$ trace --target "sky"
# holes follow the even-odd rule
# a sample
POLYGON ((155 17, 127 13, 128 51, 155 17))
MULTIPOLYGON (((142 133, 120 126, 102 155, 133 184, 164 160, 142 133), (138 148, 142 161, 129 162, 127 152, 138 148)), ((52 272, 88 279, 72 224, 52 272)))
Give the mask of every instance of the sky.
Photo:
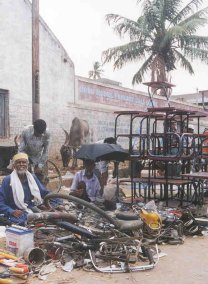
MULTIPOLYGON (((97 61, 101 62, 101 57, 102 51, 112 47, 126 43, 127 39, 120 39, 118 35, 114 33, 113 29, 109 27, 105 19, 105 15, 111 13, 118 14, 136 20, 140 12, 137 0, 107 0, 103 1, 99 0, 39 0, 39 10, 41 16, 61 43, 74 63, 75 67, 75 73, 79 76, 88 77, 88 72, 93 69, 93 63, 97 61)), ((195 75, 190 76, 188 72, 177 67, 177 71, 172 72, 171 78, 171 82, 177 86, 173 88, 172 94, 179 94, 194 93, 201 90, 208 90, 208 66, 199 62, 192 63, 194 69, 195 75)), ((125 65, 121 70, 113 70, 113 62, 103 66, 104 73, 102 77, 121 82, 123 87, 125 87, 147 92, 147 87, 141 84, 132 86, 131 82, 134 75, 140 66, 142 62, 133 63, 125 65)), ((201 31, 201 33, 208 36, 208 26, 201 31)), ((150 81, 149 75, 145 75, 144 83, 150 81)), ((208 0, 204 0, 204 5, 208 5, 208 0)))

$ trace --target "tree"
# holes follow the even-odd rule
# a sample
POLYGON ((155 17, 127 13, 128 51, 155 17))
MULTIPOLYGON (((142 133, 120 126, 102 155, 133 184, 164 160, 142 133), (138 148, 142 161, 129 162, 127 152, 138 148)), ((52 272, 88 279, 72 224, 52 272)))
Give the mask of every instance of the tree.
POLYGON ((136 3, 143 2, 142 15, 135 21, 116 14, 109 14, 105 16, 108 23, 120 37, 128 35, 130 42, 126 44, 108 49, 102 53, 103 63, 114 61, 114 69, 119 69, 129 62, 143 61, 139 69, 133 77, 132 84, 141 83, 147 70, 151 70, 151 81, 167 81, 168 72, 176 69, 176 64, 178 63, 191 74, 195 74, 191 64, 194 59, 199 59, 208 65, 208 36, 197 36, 198 29, 207 24, 207 19, 208 7, 199 9, 204 0, 191 0, 187 5, 182 8, 181 0, 140 0, 136 3))
POLYGON ((93 70, 89 71, 88 76, 89 74, 89 78, 96 79, 102 78, 101 77, 102 72, 103 74, 103 69, 101 69, 102 65, 103 64, 101 64, 97 61, 93 63, 93 70))

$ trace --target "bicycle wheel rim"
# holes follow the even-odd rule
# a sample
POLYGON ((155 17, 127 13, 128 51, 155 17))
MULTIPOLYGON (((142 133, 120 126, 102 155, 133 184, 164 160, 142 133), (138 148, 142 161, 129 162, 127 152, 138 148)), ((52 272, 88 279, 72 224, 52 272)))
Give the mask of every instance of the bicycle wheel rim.
MULTIPOLYGON (((51 179, 50 178, 48 173, 47 172, 47 177, 49 181, 49 183, 50 185, 50 181, 52 181, 56 179, 57 185, 56 184, 56 188, 57 189, 53 190, 55 193, 58 193, 60 190, 62 186, 62 178, 61 173, 59 169, 54 162, 50 161, 52 160, 47 160, 47 170, 49 169, 50 165, 52 166, 56 173, 56 176, 51 179)), ((49 187, 49 186, 47 188, 52 191, 49 187)))

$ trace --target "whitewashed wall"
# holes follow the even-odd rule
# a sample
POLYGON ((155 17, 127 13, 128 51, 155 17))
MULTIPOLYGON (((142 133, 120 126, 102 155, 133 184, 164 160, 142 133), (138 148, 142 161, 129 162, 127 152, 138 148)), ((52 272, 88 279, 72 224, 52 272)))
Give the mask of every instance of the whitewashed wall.
MULTIPOLYGON (((0 0, 0 88, 9 90, 9 111, 10 137, 7 139, 0 139, 0 143, 11 144, 16 133, 20 132, 25 125, 31 124, 32 120, 32 10, 31 3, 27 0, 0 0)), ((74 65, 61 44, 46 25, 43 20, 40 20, 40 102, 41 106, 40 111, 40 117, 46 120, 52 135, 51 148, 51 152, 57 151, 64 138, 62 131, 60 127, 69 128, 71 121, 69 109, 69 104, 74 103, 74 65)))

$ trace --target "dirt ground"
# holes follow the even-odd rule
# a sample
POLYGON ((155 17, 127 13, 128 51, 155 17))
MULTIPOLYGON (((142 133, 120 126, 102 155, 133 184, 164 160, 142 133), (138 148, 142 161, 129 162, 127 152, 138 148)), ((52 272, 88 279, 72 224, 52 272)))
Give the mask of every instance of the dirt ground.
POLYGON ((185 284, 183 283, 192 284, 208 283, 208 266, 207 262, 208 252, 208 236, 202 237, 196 236, 198 237, 187 237, 183 245, 164 245, 159 247, 162 252, 167 254, 167 256, 162 257, 157 265, 154 269, 147 271, 131 273, 108 274, 104 274, 96 272, 87 272, 81 269, 75 269, 71 272, 65 272, 58 268, 56 272, 49 275, 46 281, 39 280, 35 277, 31 276, 28 282, 30 284, 37 284, 45 282, 48 284, 63 284, 67 283, 82 284, 82 283, 89 284, 117 284, 125 281, 125 284, 129 283, 152 284, 185 284))
POLYGON ((166 245, 160 246, 161 251, 167 254, 167 256, 162 257, 156 267, 152 270, 141 272, 128 273, 110 274, 104 274, 96 272, 88 272, 76 269, 71 272, 65 272, 59 269, 54 273, 48 276, 46 281, 39 280, 31 276, 28 282, 30 284, 37 284, 46 282, 48 284, 63 284, 68 283, 81 284, 85 283, 86 284, 115 284, 124 282, 126 283, 155 284, 185 284, 183 283, 191 284, 208 283, 208 267, 207 263, 208 249, 208 237, 192 237, 186 238, 184 245, 166 245))

